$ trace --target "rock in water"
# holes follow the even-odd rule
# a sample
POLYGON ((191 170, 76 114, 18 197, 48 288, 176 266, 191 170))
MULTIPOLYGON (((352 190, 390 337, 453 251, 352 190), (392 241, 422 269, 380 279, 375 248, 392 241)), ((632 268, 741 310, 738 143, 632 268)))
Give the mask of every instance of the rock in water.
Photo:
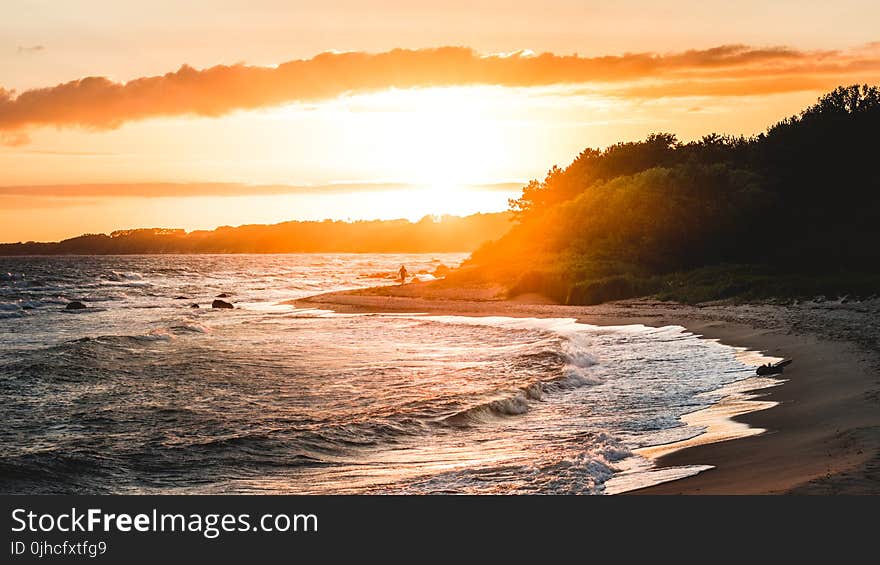
POLYGON ((83 303, 79 301, 70 301, 66 306, 66 310, 79 310, 87 308, 87 306, 83 303))
POLYGON ((235 307, 230 303, 222 300, 216 299, 212 302, 212 308, 217 308, 232 309, 235 307))

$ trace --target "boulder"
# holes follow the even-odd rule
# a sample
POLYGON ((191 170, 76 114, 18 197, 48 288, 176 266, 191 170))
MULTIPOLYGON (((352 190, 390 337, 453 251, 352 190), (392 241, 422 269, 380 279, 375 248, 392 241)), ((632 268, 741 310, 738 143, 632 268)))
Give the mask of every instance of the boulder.
POLYGON ((71 301, 66 305, 65 309, 68 310, 79 310, 87 308, 87 306, 83 303, 79 301, 71 301))
POLYGON ((199 304, 194 303, 190 305, 190 308, 196 308, 196 309, 200 308, 199 304))
POLYGON ((230 303, 223 300, 215 299, 212 303, 212 308, 232 309, 235 307, 230 303))
POLYGON ((218 298, 229 298, 230 296, 230 294, 224 292, 224 293, 219 294, 215 297, 218 298))

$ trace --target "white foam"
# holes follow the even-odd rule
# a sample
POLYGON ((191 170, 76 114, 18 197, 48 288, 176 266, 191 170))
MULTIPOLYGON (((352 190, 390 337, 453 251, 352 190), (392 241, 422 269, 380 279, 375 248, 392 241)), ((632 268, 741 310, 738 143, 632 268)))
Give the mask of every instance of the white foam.
MULTIPOLYGON (((564 386, 568 384, 570 388, 592 384, 598 384, 603 381, 589 370, 599 362, 591 352, 591 338, 597 335, 612 333, 638 333, 653 332, 659 329, 640 325, 612 326, 598 326, 581 323, 573 318, 526 318, 495 316, 481 317, 414 315, 416 319, 449 324, 492 327, 515 330, 547 332, 562 337, 562 352, 566 359, 563 373, 567 382, 557 381, 557 386, 564 386)), ((682 328, 678 326, 668 326, 660 329, 663 333, 681 333, 682 328)))
POLYGON ((199 333, 210 333, 213 331, 211 327, 197 322, 188 322, 175 327, 175 329, 179 329, 185 331, 199 333))
POLYGON ((156 340, 171 340, 176 338, 176 337, 169 328, 157 328, 149 331, 146 335, 141 337, 141 339, 156 340))

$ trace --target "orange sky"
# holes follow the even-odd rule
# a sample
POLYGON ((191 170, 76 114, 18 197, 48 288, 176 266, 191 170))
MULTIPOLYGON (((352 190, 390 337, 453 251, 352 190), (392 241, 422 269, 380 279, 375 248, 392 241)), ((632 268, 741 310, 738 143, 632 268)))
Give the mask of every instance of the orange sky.
POLYGON ((83 233, 134 227, 210 228, 219 225, 320 218, 418 217, 426 213, 464 213, 503 209, 516 184, 541 175, 553 164, 566 165, 582 148, 641 138, 653 131, 672 131, 685 141, 712 131, 749 135, 813 102, 818 95, 840 83, 877 82, 880 77, 880 4, 871 1, 725 2, 679 0, 664 2, 479 2, 311 2, 261 1, 120 3, 107 1, 49 2, 11 0, 0 7, 0 241, 57 239, 83 233), (222 191, 174 185, 152 191, 130 183, 228 183, 222 191), (108 184, 99 190, 38 190, 25 186, 108 184))

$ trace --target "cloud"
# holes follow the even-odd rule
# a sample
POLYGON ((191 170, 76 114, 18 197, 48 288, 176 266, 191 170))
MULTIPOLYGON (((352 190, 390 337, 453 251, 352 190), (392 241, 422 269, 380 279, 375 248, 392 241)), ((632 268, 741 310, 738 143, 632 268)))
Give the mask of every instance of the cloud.
POLYGON ((577 84, 603 89, 621 96, 647 97, 758 94, 830 87, 841 83, 876 79, 880 70, 880 53, 870 46, 850 51, 804 51, 783 47, 756 48, 743 45, 728 45, 668 54, 640 53, 591 57, 523 52, 485 56, 463 46, 412 50, 400 49, 375 54, 362 52, 324 53, 309 59, 288 61, 275 67, 220 65, 201 70, 185 65, 168 74, 140 78, 123 83, 104 77, 88 77, 53 86, 16 93, 0 87, 0 132, 21 142, 27 129, 42 126, 112 129, 132 120, 176 116, 221 116, 235 111, 325 100, 348 94, 396 88, 483 85, 522 87, 577 84))
POLYGON ((22 55, 36 54, 45 51, 45 46, 41 45, 35 45, 31 46, 17 46, 17 54, 22 55))
POLYGON ((657 83, 640 84, 602 91, 603 94, 622 98, 643 99, 701 97, 728 97, 759 96, 801 91, 821 91, 830 90, 841 84, 839 77, 823 76, 799 76, 782 81, 777 78, 767 78, 724 80, 688 80, 657 83))

